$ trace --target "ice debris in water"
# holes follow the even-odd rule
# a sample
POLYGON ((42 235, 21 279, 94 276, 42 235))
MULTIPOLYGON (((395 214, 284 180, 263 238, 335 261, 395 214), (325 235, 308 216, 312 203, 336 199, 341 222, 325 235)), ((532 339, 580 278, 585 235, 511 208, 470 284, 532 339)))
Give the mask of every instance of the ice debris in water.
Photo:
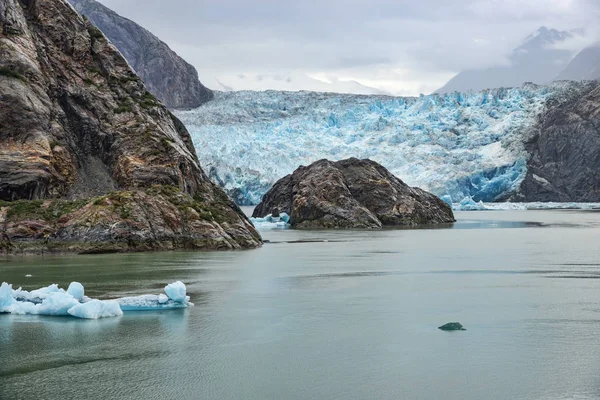
POLYGON ((271 213, 265 217, 261 218, 250 218, 251 221, 256 228, 260 230, 277 229, 284 229, 289 228, 289 223, 290 217, 286 212, 281 212, 279 217, 273 217, 271 213))
POLYGON ((226 189, 238 204, 247 205, 258 204, 263 196, 277 180, 292 172, 301 165, 307 165, 322 158, 338 160, 350 157, 369 158, 380 163, 411 186, 418 186, 439 196, 450 196, 457 201, 469 196, 477 201, 492 202, 505 197, 519 186, 526 173, 528 155, 523 144, 549 98, 565 99, 572 89, 583 84, 559 82, 546 86, 526 85, 520 88, 487 90, 475 93, 436 94, 417 97, 401 97, 303 92, 294 93, 273 91, 259 92, 248 91, 217 93, 214 100, 197 109, 175 112, 190 132, 202 165, 210 166, 209 176, 226 189))
POLYGON ((583 203, 571 202, 567 203, 545 202, 513 203, 509 202, 501 203, 493 203, 475 202, 472 198, 468 197, 463 199, 460 203, 456 203, 452 204, 454 211, 508 211, 531 210, 596 210, 600 209, 600 203, 583 203))
POLYGON ((186 285, 178 281, 165 287, 166 294, 120 298, 116 300, 99 300, 86 297, 84 287, 81 283, 72 282, 66 291, 55 284, 29 292, 20 288, 14 290, 11 285, 5 282, 0 287, 0 313, 8 313, 22 315, 72 316, 87 319, 97 319, 122 315, 123 311, 183 308, 194 305, 186 294, 186 285))
POLYGON ((152 295, 144 295, 132 297, 126 297, 118 299, 117 300, 120 306, 123 311, 140 311, 162 309, 168 309, 183 308, 194 305, 190 301, 190 297, 186 295, 186 286, 182 282, 178 281, 165 286, 164 290, 166 294, 152 295))
POLYGON ((94 299, 84 303, 79 303, 68 310, 68 314, 77 318, 90 319, 96 319, 110 317, 114 317, 122 315, 123 313, 118 302, 114 300, 109 300, 103 301, 94 299))

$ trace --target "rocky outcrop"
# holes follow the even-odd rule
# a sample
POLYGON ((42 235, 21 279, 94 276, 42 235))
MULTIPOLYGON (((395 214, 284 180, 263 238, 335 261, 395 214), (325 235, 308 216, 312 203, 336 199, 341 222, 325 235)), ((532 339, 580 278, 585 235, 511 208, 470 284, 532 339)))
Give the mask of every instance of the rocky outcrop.
POLYGON ((147 89, 118 51, 92 23, 85 20, 64 0, 0 0, 0 201, 0 234, 4 249, 22 252, 59 248, 77 252, 96 245, 108 251, 173 248, 241 248, 259 246, 262 240, 249 221, 225 194, 209 180, 200 167, 189 134, 185 128, 147 89), (114 200, 111 193, 119 193, 119 201, 114 200))
POLYGON ((596 83, 588 83, 582 89, 574 91, 565 101, 548 104, 547 109, 541 116, 526 147, 529 156, 527 174, 518 191, 511 199, 513 201, 600 202, 600 86, 596 83))
POLYGON ((384 226, 411 226, 423 224, 453 223, 455 220, 450 206, 435 196, 418 188, 411 188, 375 161, 351 158, 336 162, 321 160, 306 167, 300 167, 294 173, 279 180, 264 197, 262 202, 254 210, 253 217, 263 217, 274 212, 285 212, 290 215, 290 226, 297 228, 380 228, 384 226))
POLYGON ((196 69, 180 57, 163 42, 147 30, 130 20, 119 15, 95 0, 69 0, 74 7, 93 22, 110 40, 120 51, 147 86, 148 90, 164 103, 168 107, 174 109, 185 109, 196 108, 213 98, 213 93, 200 83, 196 69))

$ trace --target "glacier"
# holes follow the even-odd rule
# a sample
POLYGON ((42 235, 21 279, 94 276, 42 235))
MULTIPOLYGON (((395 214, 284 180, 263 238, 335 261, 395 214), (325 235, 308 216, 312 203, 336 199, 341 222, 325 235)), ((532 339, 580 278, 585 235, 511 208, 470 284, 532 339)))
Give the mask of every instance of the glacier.
POLYGON ((84 319, 96 319, 120 316, 125 311, 139 311, 184 308, 194 306, 190 301, 190 297, 186 295, 186 287, 184 283, 177 281, 166 286, 164 290, 166 294, 125 297, 113 300, 104 300, 92 299, 84 295, 84 286, 78 282, 72 282, 66 291, 55 284, 29 292, 21 288, 13 289, 11 284, 4 282, 0 286, 0 313, 7 313, 19 315, 71 316, 84 319))
POLYGON ((276 181, 302 165, 306 165, 323 158, 337 160, 350 157, 369 158, 380 163, 411 186, 417 186, 456 203, 465 198, 486 202, 500 201, 516 190, 526 174, 528 157, 523 144, 549 98, 559 99, 578 83, 558 82, 547 86, 527 84, 519 88, 496 89, 473 93, 436 94, 417 97, 394 97, 379 95, 359 95, 307 92, 251 91, 217 93, 214 100, 197 109, 175 112, 191 133, 201 163, 212 179, 222 186, 239 205, 256 205, 276 181))

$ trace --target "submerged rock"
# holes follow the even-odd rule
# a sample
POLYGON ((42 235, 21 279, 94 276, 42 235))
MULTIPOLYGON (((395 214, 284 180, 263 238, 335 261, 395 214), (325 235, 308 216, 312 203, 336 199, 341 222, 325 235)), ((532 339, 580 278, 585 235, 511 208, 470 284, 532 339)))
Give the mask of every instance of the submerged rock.
POLYGON ((230 249, 256 247, 261 244, 261 238, 248 219, 226 194, 211 182, 200 167, 190 136, 184 126, 150 93, 120 53, 92 23, 84 19, 64 0, 0 0, 0 252, 12 253, 137 251, 188 248, 230 249))
POLYGON ((466 330, 463 326, 463 325, 457 322, 451 322, 453 323, 448 323, 439 327, 438 328, 438 329, 446 331, 466 331, 466 330))
POLYGON ((380 228, 384 226, 412 226, 422 224, 451 223, 455 221, 451 207, 439 198, 419 188, 411 188, 375 161, 351 158, 346 160, 334 162, 327 160, 320 160, 307 167, 300 167, 292 174, 280 179, 264 197, 253 213, 254 218, 265 217, 275 211, 289 213, 291 226, 297 228, 380 228))

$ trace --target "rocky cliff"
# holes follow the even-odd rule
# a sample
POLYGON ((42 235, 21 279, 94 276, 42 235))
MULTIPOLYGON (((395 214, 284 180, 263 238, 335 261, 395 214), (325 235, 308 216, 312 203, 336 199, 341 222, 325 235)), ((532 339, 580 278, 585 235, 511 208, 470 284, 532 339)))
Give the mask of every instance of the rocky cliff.
POLYGON ((530 156, 527 167, 527 174, 518 191, 510 200, 517 201, 596 202, 600 201, 600 86, 596 83, 589 83, 580 90, 576 90, 563 102, 549 103, 546 110, 540 117, 526 146, 527 151, 530 156))
POLYGON ((118 51, 92 23, 83 19, 65 0, 0 0, 0 247, 10 252, 47 251, 97 252, 182 248, 240 248, 260 246, 260 237, 247 219, 226 195, 209 180, 200 167, 188 131, 147 89, 118 51))
POLYGON ((451 223, 455 221, 451 207, 435 196, 418 188, 411 188, 375 161, 352 158, 336 162, 321 160, 306 167, 300 167, 294 173, 279 180, 266 195, 254 211, 253 217, 263 217, 269 214, 284 212, 290 215, 290 226, 297 228, 380 228, 384 226, 411 226, 425 224, 451 223))
POLYGON ((163 42, 147 30, 130 20, 121 16, 94 0, 69 0, 74 7, 93 22, 110 40, 120 51, 147 86, 148 90, 162 101, 168 108, 177 109, 186 109, 195 108, 212 99, 213 93, 199 82, 197 70, 180 57, 163 42))

